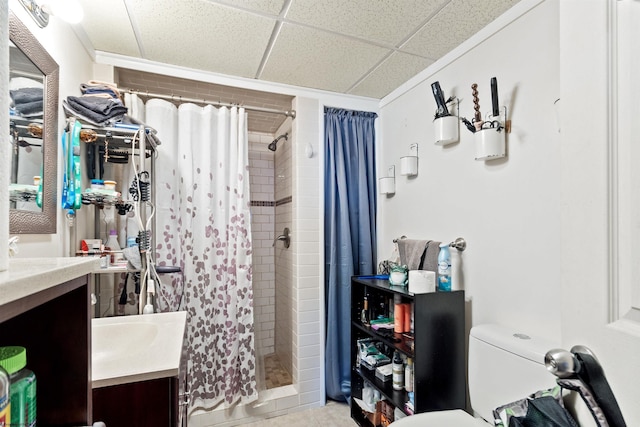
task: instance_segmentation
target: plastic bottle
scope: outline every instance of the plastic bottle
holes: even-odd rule
[[[116,261],[120,258],[119,254],[114,253],[122,251],[118,242],[117,230],[111,229],[109,233],[109,237],[105,246],[108,247],[111,252],[111,257],[110,261],[111,265],[114,265]]]
[[[393,390],[403,390],[405,381],[404,376],[404,367],[402,358],[399,352],[395,350],[392,362],[392,374]]]
[[[367,295],[364,295],[363,308],[361,312],[361,323],[365,326],[369,326],[369,314],[368,299]]]
[[[36,415],[37,411],[36,394],[36,378],[34,373],[26,368],[27,360],[25,348],[18,346],[0,347],[0,366],[6,370],[10,377],[11,424],[17,426],[32,427],[36,427]]]
[[[9,426],[11,423],[11,416],[10,395],[10,377],[8,373],[0,366],[0,426]]]
[[[405,389],[408,393],[414,391],[414,370],[413,361],[411,358],[407,358],[407,363],[405,367],[405,372],[404,376],[405,382]]]
[[[440,247],[440,251],[438,255],[438,291],[443,291],[447,292],[451,291],[451,257],[449,249],[449,245],[446,243],[442,243],[438,246]]]

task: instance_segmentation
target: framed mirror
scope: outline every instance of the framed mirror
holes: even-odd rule
[[[26,27],[14,14],[9,13],[10,56],[9,71],[10,80],[9,84],[11,105],[10,112],[10,134],[9,141],[12,145],[12,152],[10,191],[10,234],[52,234],[56,232],[57,218],[57,138],[59,66]]]

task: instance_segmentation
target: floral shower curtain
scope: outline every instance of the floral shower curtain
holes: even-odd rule
[[[178,108],[165,100],[151,99],[145,105],[145,123],[155,128],[162,143],[158,151],[155,180],[156,202],[156,265],[180,265],[183,274],[163,275],[156,300],[161,311],[187,310],[188,314],[187,343],[189,388],[191,392],[190,412],[196,409],[210,409],[221,404],[248,403],[257,399],[252,281],[252,251],[250,215],[247,127],[244,109],[182,104]]]

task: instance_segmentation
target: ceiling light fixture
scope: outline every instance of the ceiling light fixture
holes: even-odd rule
[[[73,24],[79,23],[83,17],[83,8],[77,0],[20,0],[20,2],[29,13],[39,27],[43,28],[48,25],[50,15],[55,15],[68,23]]]

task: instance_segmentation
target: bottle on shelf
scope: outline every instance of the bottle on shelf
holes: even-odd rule
[[[449,249],[449,244],[445,243],[441,243],[439,246],[440,250],[438,257],[438,291],[442,291],[447,292],[451,291],[451,257]]]
[[[396,350],[394,353],[392,361],[392,381],[394,390],[403,390],[405,385],[404,372],[404,367],[402,358],[399,352]]]
[[[11,425],[10,408],[10,378],[8,373],[0,365],[0,426],[7,426]]]
[[[30,370],[26,368],[27,362],[25,347],[16,346],[0,347],[0,366],[6,370],[10,377],[10,395],[11,417],[11,425],[30,427],[36,427],[36,422],[37,405],[36,400],[36,378],[34,373]]]
[[[105,246],[105,250],[109,250],[111,255],[110,258],[110,265],[114,265],[118,259],[119,260],[121,254],[117,254],[116,252],[120,252],[121,250],[120,246],[118,242],[118,235],[117,230],[111,228],[107,242]]]
[[[369,321],[369,317],[368,298],[366,294],[364,296],[363,306],[360,319],[362,324],[365,326],[369,326],[370,322]]]
[[[413,362],[412,358],[407,358],[407,363],[405,367],[405,390],[408,392],[413,392],[414,390],[414,369]]]

